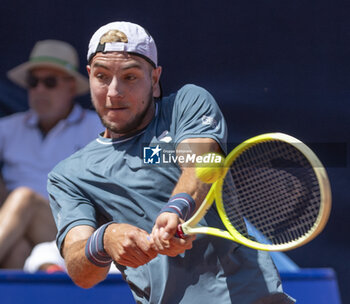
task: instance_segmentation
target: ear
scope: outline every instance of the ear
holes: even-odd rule
[[[77,79],[73,76],[67,73],[63,73],[65,74],[61,74],[66,78],[67,89],[72,98],[76,97],[77,95],[77,90],[78,86]]]
[[[72,81],[71,82],[69,90],[70,88],[70,92],[74,98],[77,94],[77,82],[78,81],[74,80]]]
[[[156,67],[158,68],[153,69],[152,74],[152,83],[153,93],[153,97],[157,98],[161,97],[161,91],[160,84],[159,82],[162,71],[162,67],[160,66]]]
[[[91,71],[91,67],[92,66],[88,65],[86,67],[88,75],[90,76]]]

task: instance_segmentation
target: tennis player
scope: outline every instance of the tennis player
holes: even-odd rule
[[[202,183],[196,178],[191,156],[211,152],[226,152],[227,129],[224,119],[213,97],[205,90],[194,85],[186,85],[171,96],[160,98],[161,92],[159,82],[162,70],[157,61],[157,52],[154,40],[145,29],[138,25],[126,22],[112,22],[98,29],[91,39],[88,51],[88,70],[93,103],[106,129],[98,138],[83,149],[62,162],[49,174],[48,189],[51,199],[51,205],[58,229],[57,244],[64,257],[69,275],[78,286],[89,288],[106,278],[111,262],[115,263],[129,285],[137,303],[195,304],[216,303],[295,303],[282,290],[281,281],[274,265],[267,253],[253,250],[227,240],[206,235],[181,239],[176,237],[176,226],[190,217],[198,207],[209,189],[209,185]],[[203,220],[203,224],[223,228],[215,208],[211,208]]]

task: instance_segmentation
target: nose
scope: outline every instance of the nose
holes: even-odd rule
[[[113,77],[113,78],[108,87],[108,92],[107,94],[110,99],[117,98],[122,98],[123,96],[123,87],[122,82],[117,79],[117,77]]]

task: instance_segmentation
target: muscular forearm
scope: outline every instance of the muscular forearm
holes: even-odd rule
[[[109,270],[109,267],[98,267],[91,263],[87,258],[85,254],[85,247],[88,239],[93,233],[95,229],[89,226],[78,226],[73,228],[67,233],[63,246],[63,255],[65,260],[66,266],[68,273],[74,282],[79,286],[83,288],[89,288],[95,285],[101,281],[105,279]]]
[[[187,193],[193,198],[196,203],[196,209],[198,209],[201,203],[204,199],[209,190],[211,185],[202,182],[196,178],[195,167],[188,167],[184,168],[176,186],[175,187],[172,194],[173,195],[180,193]]]
[[[183,164],[182,169],[182,173],[173,191],[172,195],[179,193],[186,193],[192,196],[192,197],[196,203],[196,210],[200,206],[211,186],[210,184],[206,184],[199,180],[196,176],[195,168],[195,164]],[[222,153],[221,149],[217,142],[212,139],[208,138],[190,138],[181,142],[177,147],[177,151],[186,151],[186,153],[192,153],[190,154],[200,155],[211,152]],[[183,154],[183,152],[179,152],[176,154]]]
[[[172,196],[167,204],[163,208],[160,215],[157,217],[156,222],[153,228],[151,236],[154,246],[159,252],[170,256],[174,256],[192,247],[192,242],[196,236],[188,236],[184,239],[176,238],[177,227],[180,222],[186,220],[200,207],[211,186],[201,181],[196,177],[195,164],[186,163],[181,166],[182,172],[177,183],[172,192]],[[210,152],[222,152],[217,142],[209,138],[192,138],[182,141],[177,148],[177,155],[183,155],[185,160],[188,153],[197,155],[201,155]]]
[[[155,257],[158,253],[152,249],[152,244],[148,239],[149,234],[145,231],[134,226],[126,224],[108,223],[102,235],[103,239],[103,249],[110,259],[121,265],[132,267],[137,267],[146,263]],[[85,288],[90,288],[106,278],[110,267],[105,267],[97,266],[89,260],[86,256],[85,249],[88,240],[91,235],[99,235],[92,227],[86,226],[78,226],[73,228],[67,233],[63,247],[63,252],[68,272],[73,281],[79,286]]]
[[[64,255],[67,269],[69,276],[73,279],[74,283],[83,288],[89,288],[95,285],[105,279],[108,273],[110,267],[98,267],[93,264],[86,258],[85,253],[86,240],[82,240],[71,244],[69,248],[65,251]]]

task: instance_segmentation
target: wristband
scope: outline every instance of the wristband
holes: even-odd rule
[[[90,262],[99,267],[106,267],[110,265],[112,261],[112,259],[107,253],[104,248],[103,239],[105,231],[108,226],[109,225],[113,223],[114,222],[110,222],[105,224],[100,227],[91,235],[87,241],[85,248],[85,255]]]
[[[189,194],[185,193],[178,193],[170,198],[167,204],[161,209],[160,213],[167,212],[173,213],[177,214],[180,218],[186,221],[187,220],[192,216],[195,210],[196,205],[194,200]]]

